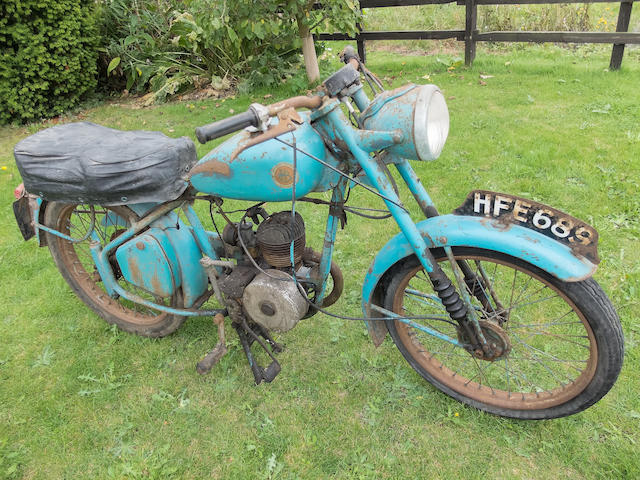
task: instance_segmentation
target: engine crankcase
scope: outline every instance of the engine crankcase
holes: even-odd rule
[[[293,328],[306,313],[308,309],[307,301],[298,290],[292,278],[284,272],[276,269],[269,269],[255,277],[251,283],[246,287],[242,298],[245,311],[251,319],[269,330],[284,332]]]

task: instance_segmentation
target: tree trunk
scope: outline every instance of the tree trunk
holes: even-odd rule
[[[314,40],[309,28],[302,21],[299,17],[297,20],[299,31],[299,35],[302,41],[302,50],[304,58],[305,66],[308,79],[311,83],[318,81],[320,76],[319,71],[318,62],[314,45]]]

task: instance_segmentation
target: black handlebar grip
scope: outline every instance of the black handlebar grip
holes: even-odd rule
[[[249,126],[257,127],[259,122],[258,116],[251,107],[250,109],[243,113],[239,114],[202,126],[195,129],[196,137],[201,144],[204,144],[211,140],[215,139],[242,129]]]

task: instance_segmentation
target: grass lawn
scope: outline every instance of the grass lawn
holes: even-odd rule
[[[434,83],[443,88],[451,114],[451,134],[440,160],[414,165],[442,213],[452,211],[474,187],[507,192],[541,201],[588,221],[599,230],[601,264],[596,276],[619,311],[626,339],[625,364],[617,384],[603,400],[581,414],[557,420],[533,422],[506,420],[465,407],[429,386],[407,365],[389,339],[376,351],[361,324],[318,315],[279,337],[287,346],[279,358],[284,370],[273,383],[256,387],[238,341],[232,339],[230,353],[204,378],[195,373],[195,364],[217,341],[210,317],[190,320],[171,337],[153,340],[129,335],[109,327],[72,294],[52,262],[48,250],[21,239],[10,208],[13,189],[20,181],[11,150],[17,141],[53,123],[0,128],[0,320],[0,478],[234,478],[350,478],[640,478],[640,401],[638,396],[640,349],[640,248],[640,56],[637,49],[626,54],[621,72],[607,72],[608,50],[587,47],[572,51],[547,47],[517,48],[493,55],[481,49],[472,68],[464,68],[451,55],[405,56],[383,51],[369,51],[369,68],[395,87],[407,82]],[[271,102],[300,92],[290,82],[280,90],[255,92],[229,99],[177,102],[141,109],[126,98],[89,108],[63,121],[88,120],[116,128],[160,130],[171,136],[193,135],[194,127],[244,110],[253,101]],[[391,221],[377,222],[350,216],[347,229],[339,232],[335,258],[345,273],[345,293],[333,311],[359,315],[360,285],[373,256],[398,229]],[[307,242],[320,249],[326,209],[297,204],[307,224]],[[377,207],[381,203],[366,192],[355,189],[350,204]],[[211,146],[197,146],[201,156]],[[271,211],[288,208],[272,204]]]

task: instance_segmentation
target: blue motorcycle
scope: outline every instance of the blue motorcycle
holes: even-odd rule
[[[409,161],[431,161],[439,157],[449,132],[449,114],[442,92],[434,85],[407,85],[387,92],[349,46],[341,55],[346,65],[329,77],[313,95],[296,97],[268,105],[253,104],[246,112],[195,129],[201,143],[239,131],[198,161],[193,142],[187,138],[171,139],[158,132],[123,132],[88,123],[74,123],[46,129],[18,143],[14,154],[25,184],[13,209],[25,240],[35,236],[41,247],[47,245],[59,270],[76,295],[108,323],[141,336],[161,337],[175,332],[188,316],[212,316],[218,331],[218,344],[197,365],[197,372],[206,373],[226,354],[225,320],[237,333],[257,384],[274,380],[281,367],[275,355],[282,349],[271,334],[291,330],[299,321],[325,310],[339,299],[343,289],[343,274],[332,259],[337,229],[345,226],[347,213],[373,218],[393,217],[401,231],[379,251],[365,277],[362,290],[362,317],[340,317],[364,321],[374,345],[379,346],[388,334],[410,365],[433,386],[463,403],[506,418],[537,419],[561,417],[584,410],[604,396],[614,384],[623,363],[623,340],[620,322],[609,299],[591,277],[599,263],[595,228],[552,207],[517,196],[484,190],[472,191],[453,213],[440,215]],[[329,208],[322,252],[306,247],[304,220],[295,207],[301,201]],[[382,198],[388,210],[374,211],[348,205],[349,191],[357,185]],[[416,225],[401,200],[390,167],[395,168],[426,217]],[[208,205],[213,231],[205,228],[194,208],[195,201]],[[248,208],[228,213],[223,207],[224,199],[253,201]],[[291,209],[272,213],[266,211],[266,202],[291,202]],[[254,356],[256,347],[265,350],[271,362],[263,369]],[[331,201],[307,195],[331,190]],[[375,95],[371,100],[363,88],[363,78]],[[230,220],[230,213],[242,214],[239,221]],[[213,214],[226,224],[219,230]]]

